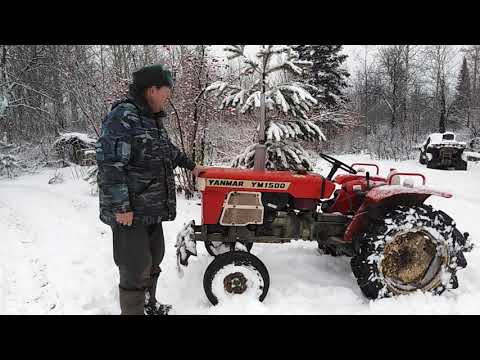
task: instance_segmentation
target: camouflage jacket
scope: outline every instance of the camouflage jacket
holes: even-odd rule
[[[176,200],[175,183],[173,169],[178,166],[192,170],[196,165],[171,142],[163,123],[164,113],[152,114],[149,109],[142,101],[130,97],[113,105],[111,112],[107,115],[102,124],[101,135],[96,144],[96,158],[98,166],[98,180],[100,204],[100,219],[105,223],[111,225],[115,224],[115,213],[134,211],[134,223],[150,224],[173,220],[176,216]]]

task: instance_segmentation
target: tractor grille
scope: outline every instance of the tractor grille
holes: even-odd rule
[[[441,148],[439,154],[441,163],[447,165],[451,164],[454,158],[454,156],[457,151],[457,149],[451,148]]]
[[[260,197],[260,193],[244,192],[234,192],[230,193],[227,199],[227,205],[233,205],[256,206],[261,205]]]
[[[262,224],[263,222],[264,208],[261,199],[261,193],[257,192],[230,192],[227,197],[219,224],[226,226],[235,226],[253,224]]]

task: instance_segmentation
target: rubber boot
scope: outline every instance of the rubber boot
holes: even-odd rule
[[[121,315],[144,315],[145,294],[145,290],[129,290],[119,287],[119,296],[121,312]]]
[[[156,293],[157,285],[160,273],[155,273],[157,274],[151,274],[151,279],[152,283],[151,287],[147,288],[147,293],[145,299],[145,304],[148,305],[152,305],[156,303],[157,302],[156,297]]]
[[[159,272],[151,275],[152,282],[152,286],[146,289],[145,296],[145,302],[144,311],[145,315],[167,315],[171,313],[172,307],[171,305],[163,304],[159,303],[156,299],[156,292],[157,284],[159,276]]]

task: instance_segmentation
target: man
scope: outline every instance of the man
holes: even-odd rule
[[[172,221],[176,215],[176,195],[173,169],[177,166],[191,170],[196,177],[203,168],[194,164],[188,157],[172,144],[162,122],[166,115],[163,109],[168,102],[173,84],[170,72],[159,65],[151,65],[134,72],[127,98],[113,105],[111,111],[103,121],[101,135],[96,145],[96,155],[98,166],[98,179],[100,202],[100,220],[111,226],[113,234],[113,255],[120,274],[119,297],[122,314],[168,314],[171,306],[158,303],[155,296],[158,278],[161,270],[159,266],[164,256],[164,242],[162,221]]]

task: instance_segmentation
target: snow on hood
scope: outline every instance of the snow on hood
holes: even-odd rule
[[[430,187],[422,186],[416,186],[414,187],[398,185],[382,185],[374,188],[368,192],[367,197],[371,199],[374,203],[382,201],[382,200],[391,196],[403,194],[417,194],[434,195],[447,198],[453,197],[451,193],[438,189],[434,189]]]
[[[438,144],[444,142],[454,142],[456,138],[455,134],[451,132],[447,132],[443,133],[433,133],[429,135],[430,141],[430,143],[434,144]],[[449,135],[453,136],[453,139],[449,140],[444,138],[445,135]]]
[[[428,146],[444,144],[452,144],[463,145],[467,146],[465,142],[460,142],[456,141],[456,137],[455,133],[451,132],[447,132],[443,133],[431,133],[427,138],[422,144],[422,146]],[[453,136],[453,140],[444,139],[444,135],[449,135]],[[427,143],[430,138],[429,144],[427,145],[428,144]]]

